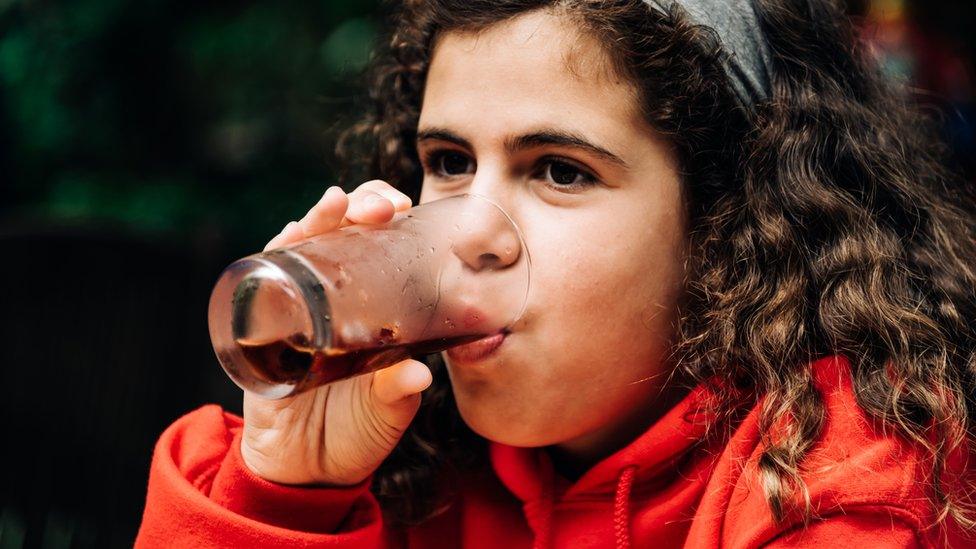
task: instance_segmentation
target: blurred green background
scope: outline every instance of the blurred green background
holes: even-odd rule
[[[334,135],[356,111],[362,89],[358,77],[388,11],[378,0],[253,2],[204,0],[198,2],[99,0],[0,0],[0,179],[3,185],[0,225],[27,223],[90,224],[167,239],[219,239],[239,249],[253,249],[307,209],[328,185],[335,183]],[[947,55],[967,64],[976,46],[969,28],[976,15],[976,3],[968,1],[849,0],[851,12],[867,18],[887,55],[886,67],[899,76],[918,77],[923,88],[951,97],[954,108],[968,108],[972,93],[971,74],[943,74],[954,69]]]
[[[300,216],[333,181],[332,134],[342,116],[353,112],[358,82],[354,77],[366,62],[381,23],[376,2],[281,2],[72,0],[43,2],[0,0],[0,137],[5,194],[0,215],[4,219],[55,221],[61,223],[100,222],[126,230],[174,238],[195,237],[199,231],[251,246],[274,235],[286,221]]]
[[[364,108],[361,71],[383,30],[391,6],[376,1],[242,1],[0,0],[0,307],[0,418],[3,422],[4,449],[0,454],[0,547],[130,547],[142,514],[151,449],[160,432],[179,416],[209,401],[239,413],[240,393],[215,363],[205,315],[210,288],[225,265],[237,258],[257,251],[290,220],[300,218],[330,184],[342,183],[349,191],[362,181],[337,181],[338,166],[332,153],[336,133]],[[852,0],[850,6],[888,74],[921,88],[940,115],[957,164],[971,179],[975,169],[973,58],[976,3],[969,1]]]

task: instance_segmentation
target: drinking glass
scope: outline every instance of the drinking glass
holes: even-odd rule
[[[520,231],[510,215],[495,201],[477,194],[461,194],[423,204],[397,214],[387,224],[353,225],[301,241],[288,247],[244,257],[225,268],[211,295],[208,314],[211,340],[221,366],[239,387],[265,398],[283,398],[322,385],[380,369],[415,355],[429,354],[504,332],[517,321],[524,309],[529,289],[530,257]]]

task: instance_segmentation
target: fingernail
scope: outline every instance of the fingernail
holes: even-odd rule
[[[365,199],[365,203],[368,205],[372,205],[379,202],[384,199],[383,198],[383,197],[377,194],[371,194],[373,195],[368,195]]]

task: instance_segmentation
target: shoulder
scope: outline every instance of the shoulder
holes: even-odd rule
[[[772,544],[817,546],[829,541],[847,546],[856,543],[885,547],[943,546],[938,540],[940,533],[928,528],[935,518],[927,497],[927,462],[918,448],[870,419],[857,404],[852,386],[849,363],[843,356],[829,356],[812,363],[816,386],[824,402],[825,420],[822,432],[801,465],[801,475],[808,490],[811,514],[809,524],[798,513],[779,524],[774,520],[766,502],[757,464],[763,450],[758,433],[758,407],[752,411],[733,435],[724,457],[735,462],[735,466],[719,467],[711,484],[726,493],[722,536],[732,547],[756,547]]]

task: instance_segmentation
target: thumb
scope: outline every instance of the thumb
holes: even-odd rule
[[[421,398],[420,393],[432,384],[432,374],[426,365],[416,360],[407,359],[387,368],[374,372],[371,387],[371,393],[378,419],[382,420],[386,425],[400,432],[404,431],[412,420],[419,407]]]

